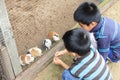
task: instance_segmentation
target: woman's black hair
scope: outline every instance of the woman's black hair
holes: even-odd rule
[[[98,23],[99,22],[101,18],[101,14],[98,8],[94,3],[89,2],[85,2],[83,3],[78,7],[74,13],[74,20],[78,22],[80,22],[84,24],[88,25],[93,22],[97,22]]]
[[[86,54],[90,51],[90,46],[91,42],[89,37],[89,33],[85,30],[82,28],[78,28],[76,29],[70,30],[66,32],[63,36],[63,38],[62,38],[66,49],[71,52],[77,53],[78,55],[82,56]]]

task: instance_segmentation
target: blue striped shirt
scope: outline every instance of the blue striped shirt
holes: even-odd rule
[[[108,67],[107,66],[104,60],[101,56],[97,51],[97,50],[94,49],[96,48],[91,47],[91,49],[90,53],[89,53],[86,55],[82,57],[72,64],[71,68],[70,66],[70,71],[72,75],[78,78],[80,79],[78,80],[112,80],[112,77]]]

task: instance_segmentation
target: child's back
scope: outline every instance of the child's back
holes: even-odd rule
[[[90,53],[89,53],[86,55],[82,57],[74,62],[70,69],[70,71],[72,74],[73,75],[77,77],[81,80],[83,79],[86,80],[112,80],[112,77],[110,73],[109,69],[106,64],[104,60],[101,55],[97,52],[97,50],[91,46],[91,50]]]
[[[119,35],[120,29],[120,25],[115,21],[111,19],[104,17],[102,17],[100,23],[90,32],[94,32],[94,34],[96,38],[96,39],[98,42],[98,49],[102,56],[105,58],[108,56],[113,62],[115,62],[119,60],[120,60],[120,33]],[[110,50],[112,54],[107,54],[110,53]],[[112,55],[113,54],[115,55]]]
[[[95,36],[96,42],[97,40],[97,48],[99,52],[103,57],[105,60],[106,61],[108,57],[112,60],[110,61],[117,62],[119,59],[120,61],[120,33],[119,35],[120,29],[120,25],[116,22],[111,19],[105,18],[107,17],[102,17],[100,12],[98,8],[94,3],[86,2],[82,4],[76,9],[76,11],[74,13],[74,20],[78,22],[79,23],[81,27],[90,32],[93,32]]]
[[[69,69],[64,71],[63,74],[63,80],[112,80],[112,77],[110,73],[109,69],[106,64],[102,56],[98,53],[97,49],[92,46],[91,43],[88,32],[81,28],[77,29],[76,29],[68,31],[63,35],[63,42],[64,40],[65,47],[69,52],[77,54],[76,59],[75,59],[73,64],[71,65]],[[70,79],[69,75],[68,77],[68,72],[78,79]]]

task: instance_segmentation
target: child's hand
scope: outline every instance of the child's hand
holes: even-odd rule
[[[60,57],[58,56],[64,55],[63,51],[59,51],[55,53],[55,57]]]
[[[55,55],[55,57],[57,57],[65,54],[69,52],[65,49],[64,50],[56,52]]]
[[[68,69],[70,67],[62,61],[62,60],[57,57],[54,57],[53,62],[54,63],[62,66],[63,68]]]
[[[63,61],[57,57],[54,57],[53,62],[54,63],[60,65],[61,65],[61,64]]]

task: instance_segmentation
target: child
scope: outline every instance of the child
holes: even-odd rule
[[[109,69],[105,63],[104,59],[102,57],[97,51],[91,44],[91,43],[88,32],[81,28],[77,28],[79,29],[70,30],[66,32],[63,36],[63,41],[66,49],[62,51],[56,53],[54,58],[53,61],[56,64],[58,64],[65,68],[66,70],[65,69],[62,75],[62,80],[112,80],[112,79]],[[61,60],[59,58],[60,55],[65,55],[63,54],[67,53],[69,52],[69,54],[73,54],[76,58],[74,61],[74,62],[70,67]]]
[[[74,13],[74,20],[79,23],[80,26],[86,30],[90,32],[93,32],[96,40],[97,42],[97,48],[99,52],[103,57],[105,60],[106,61],[108,57],[112,62],[118,62],[120,59],[120,33],[119,35],[120,29],[120,25],[116,22],[113,20],[102,16],[102,18],[100,12],[97,6],[93,3],[86,2],[84,3],[83,3],[78,7]]]

